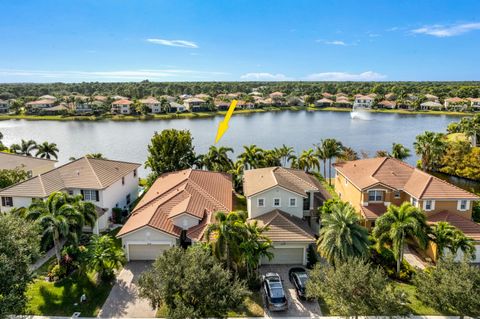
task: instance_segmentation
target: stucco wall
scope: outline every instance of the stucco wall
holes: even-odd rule
[[[186,214],[182,214],[180,215],[175,217],[171,220],[173,224],[185,230],[186,230],[198,224],[200,220],[190,215]]]
[[[337,175],[335,179],[335,190],[338,195],[342,201],[348,202],[360,212],[362,200],[362,195],[361,191],[356,188],[353,184],[346,180],[344,176],[337,172]]]
[[[254,218],[269,212],[273,210],[278,209],[288,213],[299,218],[303,218],[303,198],[297,194],[286,190],[280,187],[275,187],[271,189],[247,198],[247,207],[249,215],[249,218]],[[265,201],[265,207],[258,207],[258,199],[262,197]],[[291,207],[289,206],[290,198],[296,198],[296,207]],[[273,202],[274,198],[280,198],[280,206],[273,206]]]

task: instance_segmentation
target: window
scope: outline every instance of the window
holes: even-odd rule
[[[280,207],[281,205],[281,203],[280,198],[274,198],[273,201],[273,206],[276,207]]]
[[[411,199],[411,204],[416,207],[418,203],[417,199],[413,197]]]
[[[394,198],[399,199],[400,197],[400,191],[394,191]]]
[[[424,210],[429,211],[433,209],[433,204],[432,200],[425,200],[424,203]]]
[[[265,199],[263,198],[259,198],[257,201],[257,206],[260,207],[264,207],[265,205]]]
[[[68,194],[71,196],[73,196],[74,192],[73,194],[73,190],[68,190]]]
[[[377,190],[371,190],[369,191],[368,192],[368,200],[371,201],[383,201],[383,191]]]
[[[13,207],[13,198],[11,197],[2,197],[2,206],[7,207]]]
[[[290,198],[289,201],[289,207],[296,207],[296,198]]]
[[[459,210],[460,210],[464,211],[468,209],[468,201],[466,200],[460,200],[458,204],[459,208]]]
[[[122,185],[125,185],[125,177],[122,177]]]
[[[135,169],[133,173],[133,176],[136,177],[137,175],[137,169]]]
[[[98,191],[94,190],[82,190],[81,192],[83,196],[84,200],[91,201],[99,201],[99,196]]]
[[[131,200],[131,196],[129,193],[126,197],[126,201],[127,205],[130,204]]]

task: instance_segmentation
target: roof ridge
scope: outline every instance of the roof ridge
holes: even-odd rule
[[[82,157],[85,159],[88,165],[92,171],[94,176],[95,176],[95,178],[99,184],[101,188],[105,188],[104,187],[99,178],[95,170],[90,162],[90,159],[86,156]]]
[[[428,180],[424,187],[423,188],[422,192],[420,194],[419,198],[422,198],[423,195],[426,191],[428,187],[431,183],[433,179],[432,180],[432,175],[430,175],[429,177],[428,175]]]
[[[226,209],[226,211],[229,211],[229,208],[228,208],[222,203],[214,197],[207,191],[202,187],[192,180],[188,178],[187,183],[190,182],[194,185],[194,188],[198,188],[197,187],[201,190],[201,192],[205,193],[206,196],[210,198],[215,202]]]
[[[185,183],[186,183],[186,180],[183,180],[181,181],[161,194],[158,194],[158,196],[156,196],[142,205],[140,206],[136,206],[132,212],[132,213],[154,202],[162,197],[162,195],[166,195],[171,191],[179,186],[180,184]],[[176,196],[177,195],[174,195],[170,197],[172,198]],[[180,192],[179,190],[178,195]],[[152,188],[151,186],[150,189]]]
[[[5,152],[7,151],[0,151],[0,155],[6,155],[19,157],[29,159],[44,161],[54,162],[58,162],[58,160],[47,159],[45,158],[41,158],[33,156],[28,156],[20,154]]]
[[[373,177],[379,182],[380,182],[379,180],[374,177],[374,176],[385,163],[389,157],[384,157],[380,164],[377,167],[371,175],[371,177]]]
[[[457,186],[453,184],[443,180],[435,176],[423,171],[419,169],[415,168],[415,170],[420,171],[420,172],[429,176],[430,176],[432,181],[434,180],[455,188],[462,191],[473,195],[478,197],[477,195],[464,189]],[[426,188],[425,189],[426,191]]]
[[[49,196],[46,193],[46,191],[43,183],[42,176],[44,174],[39,174],[38,177],[40,185],[42,189],[44,195],[47,196]]]
[[[293,216],[283,211],[279,210],[277,210],[277,212],[282,218],[286,220],[300,230],[305,234],[313,237],[312,234],[309,233],[302,228],[289,218],[289,217],[294,218],[299,218],[295,216]],[[301,221],[300,217],[299,220]]]
[[[292,176],[296,179],[306,183],[307,184],[318,190],[318,187],[314,185],[308,181],[306,181],[303,179],[292,173],[290,169],[282,167],[282,169],[286,171],[288,174]],[[301,170],[298,171],[304,172],[307,176],[310,176],[309,173]]]

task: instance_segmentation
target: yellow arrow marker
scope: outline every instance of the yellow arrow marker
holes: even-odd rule
[[[237,100],[232,100],[231,104],[227,112],[223,121],[219,123],[219,128],[218,126],[217,134],[215,140],[215,144],[219,141],[228,128],[228,125],[230,118],[232,115],[237,104]]]

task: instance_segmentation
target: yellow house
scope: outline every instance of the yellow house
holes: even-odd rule
[[[480,262],[480,225],[472,221],[472,210],[473,202],[479,200],[479,197],[471,193],[396,159],[383,157],[336,163],[334,167],[336,171],[335,184],[335,189],[341,200],[348,202],[362,215],[367,228],[373,227],[377,218],[384,214],[390,204],[400,205],[406,201],[419,208],[426,213],[428,223],[435,223],[441,221],[447,221],[454,226],[476,241],[476,257],[473,262]]]

